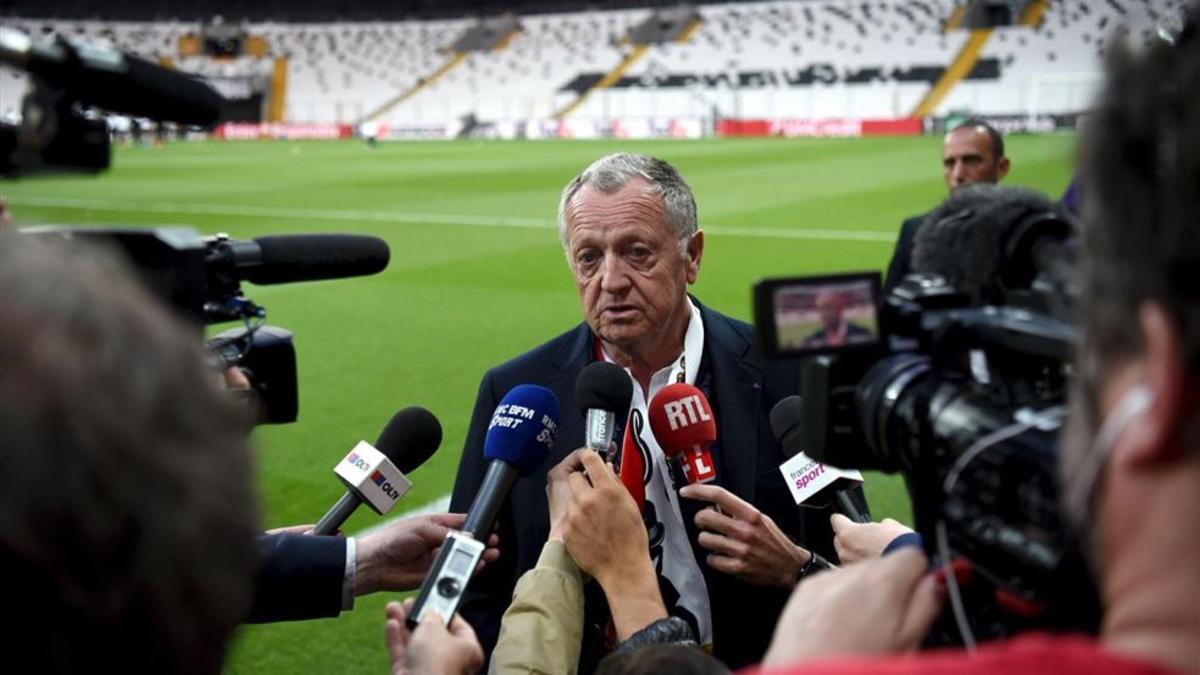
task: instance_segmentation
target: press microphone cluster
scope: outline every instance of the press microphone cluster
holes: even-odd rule
[[[519,385],[507,393],[493,413],[484,442],[483,454],[490,464],[461,531],[449,533],[424,581],[407,621],[414,628],[429,612],[436,612],[448,625],[457,611],[468,584],[486,548],[486,542],[500,509],[519,477],[528,476],[541,466],[553,446],[558,426],[560,408],[558,399],[549,389],[535,385]]]
[[[607,460],[614,437],[618,415],[625,415],[629,409],[633,393],[632,380],[622,367],[604,361],[598,361],[590,364],[581,371],[576,382],[576,397],[580,408],[585,417],[585,436],[584,447],[593,450]]]
[[[843,470],[810,458],[804,451],[804,406],[802,396],[790,396],[783,399],[772,408],[770,415],[770,423],[773,434],[789,459],[779,468],[797,504],[807,504],[819,506],[831,504],[854,522],[863,523],[871,522],[868,514],[863,513],[847,491],[863,482],[862,474],[855,470]]]
[[[364,503],[380,515],[387,513],[413,486],[406,476],[430,458],[441,444],[442,428],[436,417],[426,409],[414,406],[403,409],[394,414],[379,436],[374,446],[364,441],[358,443],[334,469],[335,474],[346,486],[346,494],[317,522],[312,535],[331,535],[337,532],[354,511]]]
[[[709,482],[717,478],[709,447],[718,438],[712,409],[704,393],[695,386],[684,383],[675,383],[662,388],[652,399],[648,407],[648,416],[652,432],[667,458],[680,463],[685,478],[689,484]]]

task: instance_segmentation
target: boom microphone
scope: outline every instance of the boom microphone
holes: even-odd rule
[[[858,471],[840,469],[810,458],[804,452],[804,404],[801,396],[793,395],[780,400],[770,411],[770,423],[773,435],[779,443],[788,459],[780,468],[797,504],[808,502],[819,503],[833,501],[837,509],[852,520],[859,523],[871,522],[869,516],[861,511],[846,490],[864,481]]]
[[[438,448],[442,439],[442,428],[436,417],[424,408],[414,406],[400,410],[394,415],[380,434],[374,446],[362,441],[334,468],[335,474],[347,486],[347,493],[320,519],[311,533],[315,535],[333,535],[361,504],[365,503],[380,515],[389,511],[412,486],[405,474],[410,473],[426,461]]]
[[[610,446],[613,440],[617,415],[628,412],[633,393],[632,380],[622,367],[603,361],[598,361],[590,364],[581,371],[576,382],[576,394],[579,406],[585,417],[585,447],[595,451],[607,460]]]
[[[529,475],[543,463],[553,445],[557,430],[560,408],[558,399],[549,389],[535,385],[518,385],[506,395],[493,413],[484,443],[483,455],[491,462],[461,531],[449,533],[423,584],[407,620],[411,627],[417,626],[428,613],[436,612],[448,625],[457,611],[467,585],[485,549],[485,544],[497,515],[518,477]]]
[[[949,198],[929,214],[915,237],[911,265],[912,273],[939,274],[953,287],[970,295],[975,302],[1003,303],[1006,290],[1027,288],[1039,274],[1044,274],[1056,283],[1064,286],[1069,275],[1069,260],[1062,260],[1071,250],[1063,245],[1073,235],[1073,228],[1058,212],[1048,196],[1030,189],[983,184],[975,184],[956,189]]]
[[[106,46],[63,36],[47,41],[35,41],[21,31],[0,27],[0,62],[31,73],[56,88],[69,91],[84,103],[127,115],[208,127],[219,121],[225,99],[203,81]]]
[[[345,234],[268,235],[248,241],[226,240],[219,242],[209,255],[209,265],[225,270],[238,279],[262,285],[341,278],[375,274],[386,268],[390,258],[390,251],[386,241],[372,236]]]
[[[717,439],[716,427],[711,407],[704,393],[693,385],[682,383],[675,383],[663,388],[653,397],[648,408],[648,416],[653,434],[667,458],[678,458],[682,465],[684,476],[689,484],[710,482],[717,476],[708,446]]]

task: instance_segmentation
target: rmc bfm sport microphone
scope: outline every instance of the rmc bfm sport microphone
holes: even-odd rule
[[[485,543],[499,511],[519,476],[528,476],[544,462],[554,442],[560,413],[559,401],[549,389],[534,385],[518,385],[506,395],[494,412],[485,438],[483,454],[491,463],[469,512],[462,531],[449,533],[421,588],[407,621],[411,627],[417,626],[428,612],[436,612],[448,625],[459,607],[468,583],[486,547]]]

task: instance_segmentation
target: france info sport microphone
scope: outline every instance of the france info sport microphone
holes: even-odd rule
[[[860,523],[870,522],[870,518],[859,509],[846,490],[862,483],[863,477],[859,471],[840,469],[813,459],[804,452],[804,406],[802,396],[789,396],[777,403],[770,412],[770,423],[773,434],[789,459],[780,466],[780,470],[797,505],[812,506],[823,506],[832,500],[836,509],[854,521]]]
[[[609,362],[599,361],[590,364],[581,371],[576,382],[576,395],[580,409],[585,417],[585,447],[595,451],[607,461],[610,445],[614,438],[617,416],[628,412],[633,393],[632,380],[623,368]]]
[[[315,535],[330,535],[335,533],[361,503],[365,503],[380,515],[389,511],[412,486],[405,474],[410,473],[426,461],[439,447],[442,437],[442,428],[435,416],[426,409],[414,406],[400,410],[393,416],[379,436],[375,446],[360,441],[344,459],[334,467],[335,474],[346,486],[347,492],[321,519],[311,533]]]
[[[506,395],[494,412],[484,442],[483,455],[491,462],[461,532],[449,533],[424,581],[407,621],[410,627],[416,627],[429,612],[436,612],[448,625],[457,611],[468,583],[486,547],[485,543],[499,511],[518,477],[527,476],[540,467],[553,446],[558,424],[560,408],[558,398],[547,388],[534,385],[518,385]]]
[[[666,456],[680,461],[688,484],[709,482],[715,479],[716,473],[708,446],[717,439],[716,427],[711,407],[705,395],[697,387],[684,383],[675,383],[663,388],[653,397],[647,410],[652,432]]]

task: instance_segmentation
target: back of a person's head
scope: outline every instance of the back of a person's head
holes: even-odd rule
[[[1144,345],[1137,317],[1139,306],[1146,301],[1160,302],[1179,328],[1183,360],[1194,377],[1200,377],[1200,231],[1196,221],[1200,208],[1200,80],[1200,40],[1195,23],[1199,3],[1192,2],[1192,20],[1177,44],[1157,43],[1138,55],[1118,43],[1109,58],[1107,83],[1094,111],[1088,116],[1081,148],[1082,212],[1084,255],[1082,314],[1090,347],[1105,365],[1140,352]]]
[[[648,646],[626,652],[618,652],[610,655],[601,661],[596,670],[596,675],[727,675],[731,672],[723,663],[696,647],[674,644]]]
[[[89,671],[207,673],[219,671],[225,643],[249,608],[256,560],[254,535],[257,519],[245,417],[218,387],[219,377],[205,365],[199,331],[185,327],[133,280],[117,255],[25,234],[0,234],[0,551],[4,574],[3,631],[15,648],[18,672],[28,658],[28,672],[82,672]]]

